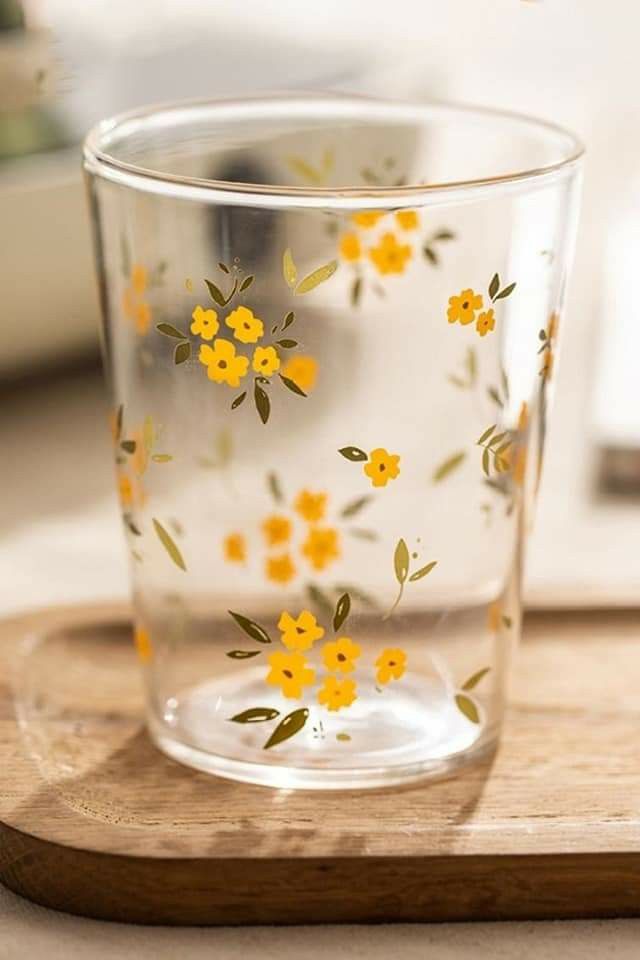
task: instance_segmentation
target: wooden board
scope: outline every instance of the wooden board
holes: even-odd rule
[[[530,615],[518,660],[506,730],[497,755],[453,779],[392,791],[328,793],[294,793],[232,783],[190,771],[165,758],[152,747],[141,724],[142,693],[124,609],[113,606],[51,610],[0,625],[0,879],[13,890],[45,905],[89,916],[146,923],[201,924],[535,918],[640,915],[640,650],[637,612]]]

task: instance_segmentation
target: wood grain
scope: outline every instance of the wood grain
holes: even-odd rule
[[[640,915],[639,649],[637,612],[535,615],[527,619],[502,746],[496,756],[452,779],[390,791],[329,793],[276,791],[217,779],[181,767],[155,751],[141,723],[142,693],[124,607],[55,609],[0,625],[0,879],[14,890],[46,905],[85,915],[147,923],[197,924],[576,917]]]

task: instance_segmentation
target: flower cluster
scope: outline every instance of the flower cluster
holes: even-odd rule
[[[347,446],[339,449],[339,453],[346,459],[353,462],[363,462],[363,473],[369,478],[373,487],[385,487],[389,481],[398,478],[400,471],[400,454],[390,454],[384,447],[375,448],[368,454],[363,450],[355,446]]]
[[[447,316],[449,324],[460,323],[463,327],[475,323],[475,329],[479,336],[484,337],[495,329],[496,320],[494,308],[484,309],[484,300],[482,295],[477,293],[471,288],[465,288],[457,295],[450,296],[448,303]],[[495,273],[489,285],[488,290],[489,300],[494,303],[511,295],[517,284],[512,283],[501,289],[499,275]]]

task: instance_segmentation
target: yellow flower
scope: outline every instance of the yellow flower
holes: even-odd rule
[[[460,296],[451,296],[449,299],[449,306],[447,312],[449,324],[458,321],[463,325],[467,325],[475,321],[475,312],[482,309],[483,303],[483,299],[481,295],[475,293],[470,287],[461,291]]]
[[[149,329],[151,321],[151,307],[146,301],[135,305],[134,315],[136,330],[141,335],[145,335]]]
[[[322,492],[314,493],[304,488],[298,495],[294,503],[294,508],[303,519],[310,523],[320,522],[325,517],[327,498],[327,494]]]
[[[134,322],[137,332],[141,335],[147,334],[151,321],[151,307],[143,298],[148,283],[147,272],[144,266],[137,264],[132,267],[129,285],[123,293],[122,304],[125,315]]]
[[[315,671],[307,666],[304,655],[299,652],[287,653],[278,651],[268,656],[268,662],[271,669],[267,675],[266,682],[271,685],[280,687],[282,693],[286,698],[297,699],[302,697],[303,687],[311,685],[315,682]]]
[[[227,326],[232,329],[237,340],[244,344],[256,343],[263,334],[264,330],[264,326],[262,320],[254,316],[253,312],[248,308],[244,306],[240,306],[231,312],[225,321]]]
[[[192,316],[192,322],[190,328],[191,332],[195,335],[200,335],[202,339],[209,341],[216,335],[219,329],[219,324],[216,311],[212,309],[205,309],[198,304],[193,311]]]
[[[142,265],[138,264],[134,264],[131,273],[131,288],[136,294],[140,296],[145,292],[148,281],[147,269]]]
[[[487,610],[487,626],[490,631],[495,633],[500,629],[502,614],[502,604],[500,600],[497,600],[488,605]]]
[[[314,387],[316,382],[318,365],[314,357],[307,355],[300,355],[298,354],[290,358],[284,366],[282,370],[282,374],[296,383],[304,392],[309,393]]]
[[[411,246],[407,244],[399,244],[392,233],[386,232],[382,237],[377,247],[372,248],[368,251],[370,257],[380,274],[400,274],[404,272],[407,260],[411,257]]]
[[[281,639],[284,646],[291,650],[309,650],[315,642],[323,637],[325,632],[323,628],[319,626],[315,617],[309,610],[303,610],[295,620],[287,611],[283,611],[278,622],[278,627],[282,634]]]
[[[147,630],[140,626],[137,626],[134,635],[134,641],[139,659],[143,664],[147,664],[152,660],[153,654],[153,649],[150,636]]]
[[[395,218],[400,228],[409,231],[417,229],[419,222],[417,213],[413,210],[407,210],[403,211],[399,211],[395,214]]]
[[[340,254],[344,260],[352,262],[358,261],[361,256],[361,243],[356,233],[349,232],[342,235],[339,246],[339,250]]]
[[[325,644],[322,649],[323,662],[329,671],[339,671],[345,673],[352,672],[355,668],[355,661],[361,654],[361,647],[355,643],[348,637],[341,637]]]
[[[133,489],[131,480],[127,474],[123,473],[119,473],[118,478],[118,489],[120,501],[123,508],[130,507],[133,502]]]
[[[364,211],[353,214],[351,218],[354,224],[362,228],[367,229],[374,227],[383,216],[383,212],[373,211]]]
[[[265,573],[267,578],[273,582],[285,585],[291,581],[296,575],[296,569],[289,553],[284,553],[279,555],[266,558],[265,566]]]
[[[226,536],[223,542],[223,546],[224,556],[227,562],[234,563],[246,563],[246,541],[244,536],[240,533],[235,532]]]
[[[280,359],[277,352],[273,346],[256,347],[253,356],[252,367],[255,372],[266,376],[270,376],[280,368]]]
[[[369,459],[363,468],[364,472],[371,480],[373,487],[384,487],[390,479],[396,479],[400,471],[399,465],[400,455],[390,454],[383,448],[376,448],[370,452]]]
[[[320,571],[326,568],[329,564],[340,556],[338,531],[333,528],[321,528],[315,527],[310,530],[307,538],[302,547],[302,552],[315,570]]]
[[[407,655],[401,648],[385,648],[375,662],[376,667],[378,668],[376,677],[378,684],[386,684],[392,679],[400,679],[405,674]]]
[[[209,379],[217,383],[226,383],[233,387],[238,387],[240,380],[247,372],[249,362],[247,358],[242,356],[236,356],[236,350],[233,343],[223,338],[219,338],[214,341],[213,347],[204,344],[200,346],[199,357],[200,362],[207,367],[207,374]]]
[[[266,518],[262,525],[262,529],[268,546],[275,546],[289,541],[291,534],[291,522],[287,517],[280,515],[273,515]]]
[[[491,307],[484,313],[479,313],[476,322],[476,329],[481,337],[485,337],[491,330],[493,330],[496,324],[496,319],[493,311],[493,307]]]
[[[349,707],[357,698],[355,681],[348,679],[340,679],[333,676],[326,676],[323,687],[318,692],[317,698],[319,703],[326,706],[329,711],[337,711],[343,707]]]

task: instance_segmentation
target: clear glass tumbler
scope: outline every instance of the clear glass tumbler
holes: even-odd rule
[[[571,135],[551,125],[505,113],[442,105],[409,105],[348,98],[305,98],[169,105],[124,115],[100,124],[86,140],[85,156],[104,322],[104,356],[113,398],[112,425],[117,479],[132,567],[137,649],[145,673],[150,736],[163,751],[188,765],[223,776],[279,787],[338,788],[376,787],[449,772],[495,747],[502,723],[508,662],[521,627],[520,581],[523,540],[540,469],[566,275],[575,231],[581,147]]]

